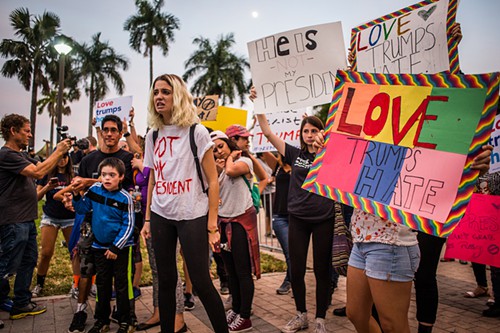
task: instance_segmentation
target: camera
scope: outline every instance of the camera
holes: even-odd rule
[[[69,128],[67,127],[69,126],[61,126],[56,128],[57,131],[61,137],[62,140],[69,139],[72,141],[76,141],[76,137],[75,136],[71,137],[67,132]]]
[[[80,150],[85,150],[89,148],[89,141],[85,138],[84,138],[77,140],[73,145],[73,146],[77,146]]]

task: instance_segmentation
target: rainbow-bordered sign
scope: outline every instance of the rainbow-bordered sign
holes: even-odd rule
[[[479,154],[489,138],[498,102],[500,73],[473,75],[433,74],[377,74],[337,71],[336,84],[326,126],[325,148],[318,154],[303,185],[305,189],[385,218],[434,235],[447,236],[462,216],[472,193],[479,172],[470,168],[473,158]]]

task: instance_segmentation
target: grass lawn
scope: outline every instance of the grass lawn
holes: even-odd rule
[[[68,293],[71,287],[72,281],[72,272],[68,249],[62,245],[64,238],[61,232],[59,231],[54,253],[45,282],[43,296],[60,295]],[[262,273],[275,272],[282,272],[286,270],[286,263],[265,253],[261,253],[261,263]],[[149,264],[148,257],[145,245],[141,243],[141,250],[144,264],[141,282],[141,286],[147,286],[152,284],[151,270]],[[215,262],[211,267],[212,275],[216,276]],[[42,213],[41,208],[44,202],[39,200],[39,217]],[[33,277],[32,287],[36,284],[36,268]],[[179,265],[181,276],[183,276],[181,260]],[[40,219],[36,219],[36,224],[39,228]],[[38,232],[38,244],[40,244],[40,232]]]

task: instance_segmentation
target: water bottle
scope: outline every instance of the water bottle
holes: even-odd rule
[[[134,201],[134,212],[138,213],[141,212],[141,205],[142,195],[139,189],[139,187],[140,186],[136,185],[134,190],[132,194],[132,197]]]

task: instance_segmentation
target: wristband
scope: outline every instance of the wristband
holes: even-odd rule
[[[123,134],[123,138],[124,136],[125,138],[131,135],[129,132],[127,132]]]
[[[134,127],[134,123],[132,122],[130,122],[129,125],[130,127]]]
[[[143,221],[146,223],[146,222],[149,223],[150,221],[151,220],[147,219]]]
[[[207,229],[207,232],[210,234],[214,234],[219,232],[219,230],[217,229],[211,230]]]

